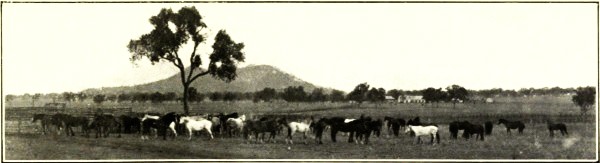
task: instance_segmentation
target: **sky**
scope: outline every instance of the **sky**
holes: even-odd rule
[[[237,42],[244,42],[246,59],[240,66],[267,64],[274,66],[299,78],[319,86],[338,89],[348,92],[360,83],[366,82],[373,87],[412,90],[430,87],[444,88],[455,83],[469,89],[489,89],[493,88],[514,89],[527,88],[596,86],[598,82],[598,49],[597,4],[591,3],[413,3],[373,4],[227,3],[206,3],[188,4],[184,3],[102,4],[22,4],[4,3],[2,9],[2,94],[46,93],[71,91],[75,92],[90,88],[137,85],[166,78],[179,71],[170,63],[161,63],[153,65],[146,61],[130,62],[130,54],[126,46],[129,41],[151,31],[153,27],[148,20],[163,8],[172,8],[175,12],[184,6],[196,6],[208,27],[205,32],[209,40],[198,48],[199,52],[206,62],[216,33],[223,28]],[[191,45],[187,45],[179,52],[186,57],[191,53]]]

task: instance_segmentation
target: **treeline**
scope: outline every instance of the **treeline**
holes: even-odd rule
[[[480,90],[469,90],[456,85],[450,86],[445,89],[439,88],[429,88],[421,90],[410,90],[392,89],[387,91],[383,88],[370,87],[367,83],[361,83],[355,87],[353,91],[347,94],[339,90],[333,90],[327,93],[321,88],[317,88],[307,92],[302,86],[290,86],[282,90],[277,90],[273,88],[265,88],[262,90],[254,92],[216,92],[200,93],[194,88],[190,88],[189,95],[191,102],[199,102],[207,100],[214,101],[237,101],[250,100],[255,102],[281,100],[289,102],[323,102],[328,101],[333,102],[348,101],[352,101],[360,103],[364,101],[377,102],[381,102],[386,100],[386,96],[390,96],[395,100],[409,96],[423,96],[423,99],[429,102],[444,102],[479,98],[496,97],[500,96],[505,97],[513,97],[555,95],[575,94],[578,89],[572,88],[562,88],[558,87],[548,88],[525,88],[517,90],[506,90],[499,88]],[[32,103],[41,98],[50,99],[67,102],[82,101],[90,99],[97,103],[108,102],[130,102],[134,103],[148,102],[157,103],[181,101],[182,94],[173,92],[137,92],[114,94],[88,94],[81,92],[78,93],[68,92],[61,93],[12,95],[10,94],[5,96],[5,100],[8,102],[18,98],[32,100]]]

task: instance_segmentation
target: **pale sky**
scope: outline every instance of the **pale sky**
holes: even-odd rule
[[[225,29],[235,41],[245,43],[246,62],[242,66],[250,64],[269,64],[319,86],[351,91],[358,83],[368,82],[371,86],[403,90],[423,89],[429,87],[444,88],[455,83],[469,89],[488,89],[492,88],[515,89],[523,88],[596,86],[598,81],[597,5],[592,3],[577,4],[521,3],[422,3],[368,4],[317,4],[257,3],[235,4],[211,3],[189,4],[13,4],[4,3],[2,7],[2,88],[4,94],[43,93],[71,91],[76,92],[84,89],[139,84],[160,80],[176,73],[177,69],[170,64],[151,65],[147,62],[139,62],[135,67],[129,60],[130,54],[125,46],[129,41],[151,31],[152,26],[147,20],[164,8],[172,8],[175,12],[183,6],[196,6],[208,27],[209,41],[198,48],[205,58],[212,51],[210,47],[218,30]],[[189,54],[191,50],[188,45],[180,54]]]

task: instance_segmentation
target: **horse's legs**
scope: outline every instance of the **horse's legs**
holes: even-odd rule
[[[210,128],[205,128],[208,133],[209,133],[211,141],[213,139],[214,139],[212,132]]]
[[[355,132],[349,132],[349,136],[348,141],[350,143],[354,142],[354,136]]]
[[[331,128],[331,138],[333,142],[336,142],[336,139],[337,129]]]
[[[553,131],[552,129],[549,129],[550,137],[553,137],[554,136]]]

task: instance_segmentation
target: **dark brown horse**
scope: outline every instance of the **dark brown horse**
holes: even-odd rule
[[[394,118],[386,116],[384,118],[384,122],[387,122],[387,129],[388,133],[394,133],[392,134],[398,138],[400,129],[405,127],[406,126],[406,122],[404,119],[400,118]]]
[[[52,117],[48,115],[44,114],[34,114],[32,119],[32,123],[34,123],[39,120],[40,122],[41,133],[44,135],[46,134],[46,132],[51,124],[52,124]]]
[[[561,123],[557,123],[555,124],[548,120],[547,123],[547,127],[549,131],[550,135],[550,137],[553,137],[554,135],[554,130],[560,130],[560,131],[563,136],[566,135],[568,136],[567,128],[565,124]]]
[[[507,130],[508,135],[509,134],[511,133],[510,130],[513,129],[518,129],[519,133],[522,134],[525,127],[524,123],[520,121],[510,121],[503,119],[499,119],[498,124],[504,124]]]
[[[121,136],[121,128],[122,124],[121,123],[117,118],[112,115],[104,114],[96,114],[90,126],[90,127],[95,129],[96,133],[95,137],[97,138],[102,137],[108,137],[111,132],[117,132],[118,136],[116,137],[120,138]]]

